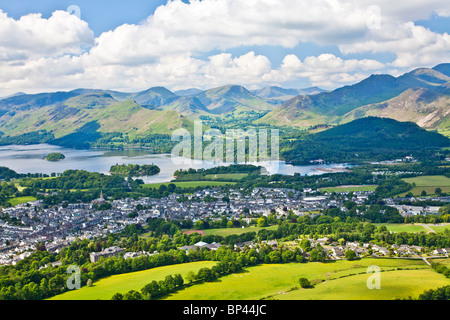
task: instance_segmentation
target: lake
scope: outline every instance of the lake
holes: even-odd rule
[[[61,173],[66,170],[73,169],[83,170],[108,174],[111,166],[117,164],[153,164],[159,166],[161,171],[158,175],[147,177],[141,177],[146,183],[155,183],[168,182],[173,179],[173,173],[179,169],[187,169],[191,168],[198,169],[202,168],[206,169],[215,167],[222,164],[210,161],[205,161],[193,160],[185,158],[173,157],[169,154],[154,154],[145,150],[81,150],[45,144],[39,144],[37,145],[16,145],[0,146],[0,166],[7,167],[19,173],[43,173],[47,174],[56,173]],[[274,162],[264,162],[256,164],[265,167],[270,174],[276,174],[293,175],[296,173],[303,175],[316,175],[331,172],[344,172],[349,165],[345,164],[312,165],[304,166],[294,166],[283,161],[278,161]],[[57,152],[64,154],[66,159],[56,162],[49,162],[44,159],[47,154]]]

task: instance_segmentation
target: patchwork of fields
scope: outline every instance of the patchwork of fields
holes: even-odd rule
[[[197,285],[173,294],[165,299],[172,300],[228,300],[279,299],[317,299],[321,300],[336,299],[381,299],[386,300],[411,297],[416,298],[425,290],[450,284],[450,280],[434,271],[421,260],[385,259],[368,258],[357,261],[338,261],[329,263],[283,264],[269,264],[251,267],[239,274],[234,274],[223,277],[216,282]],[[381,270],[381,290],[371,290],[367,288],[367,281],[370,276],[367,272],[367,268],[372,265],[378,265]],[[313,289],[298,289],[298,279],[304,277],[316,284]]]
[[[403,193],[399,196],[403,196],[410,192],[415,196],[420,196],[423,190],[429,195],[435,195],[436,188],[440,188],[443,193],[450,193],[450,178],[443,176],[420,176],[418,177],[408,178],[402,179],[406,182],[411,184],[415,183],[415,187],[411,190],[405,193]]]
[[[450,285],[450,279],[434,271],[423,260],[387,259],[366,258],[356,261],[349,261],[343,260],[325,263],[313,262],[308,263],[266,264],[247,268],[243,272],[222,277],[218,281],[199,284],[185,288],[166,297],[165,300],[251,300],[255,299],[304,300],[312,299],[317,300],[362,300],[366,299],[379,300],[385,300],[409,298],[416,298],[425,290]],[[138,290],[153,280],[162,280],[168,275],[178,273],[185,277],[188,271],[196,272],[203,267],[212,267],[216,262],[207,261],[160,267],[144,271],[112,276],[98,281],[91,287],[85,287],[55,297],[51,300],[108,300],[117,292],[125,293],[131,290]],[[368,289],[367,281],[372,274],[367,274],[367,267],[376,265],[380,268],[380,289]],[[314,284],[313,289],[300,289],[298,280],[304,276]],[[439,259],[440,263],[448,265],[450,259]]]

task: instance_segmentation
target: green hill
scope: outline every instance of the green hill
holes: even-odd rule
[[[156,134],[168,135],[178,128],[185,128],[192,131],[193,122],[173,110],[150,110],[137,104],[132,100],[121,102],[114,100],[111,95],[103,93],[98,93],[77,96],[69,99],[63,103],[56,106],[45,106],[31,111],[23,110],[17,111],[13,114],[6,114],[0,117],[0,131],[3,132],[3,137],[23,136],[28,134],[36,136],[35,132],[45,132],[53,136],[54,141],[46,135],[41,136],[46,138],[45,142],[50,142],[70,146],[88,146],[85,144],[94,142],[106,135],[111,137],[116,136],[123,143],[130,140],[144,138]],[[20,142],[20,138],[15,140]]]
[[[328,162],[338,162],[368,160],[386,160],[413,154],[424,154],[428,150],[434,150],[450,146],[450,139],[437,133],[428,131],[411,122],[401,122],[387,118],[368,117],[359,119],[309,136],[305,139],[285,143],[281,147],[281,154],[285,160],[300,163],[307,163],[312,160],[323,159]]]

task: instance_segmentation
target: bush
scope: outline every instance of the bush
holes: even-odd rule
[[[301,287],[304,288],[311,288],[312,286],[309,280],[305,278],[300,278],[299,281]]]

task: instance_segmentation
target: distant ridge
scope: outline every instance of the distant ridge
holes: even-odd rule
[[[345,86],[330,92],[324,92],[314,95],[302,95],[296,96],[255,122],[257,124],[263,124],[278,123],[282,125],[307,127],[322,124],[336,124],[369,115],[391,117],[395,119],[413,121],[431,127],[447,127],[449,123],[446,119],[449,107],[448,102],[450,83],[450,64],[441,64],[432,69],[424,68],[419,68],[398,77],[383,74],[373,75],[353,85]],[[417,98],[415,106],[416,111],[412,112],[411,100],[419,87],[423,89],[421,95]],[[391,105],[391,111],[394,104],[398,107],[391,112],[383,114],[381,105]],[[432,122],[426,120],[427,116],[434,118]],[[408,90],[412,90],[408,93],[402,94]],[[405,103],[400,103],[403,98]],[[377,113],[375,106],[379,108]]]

